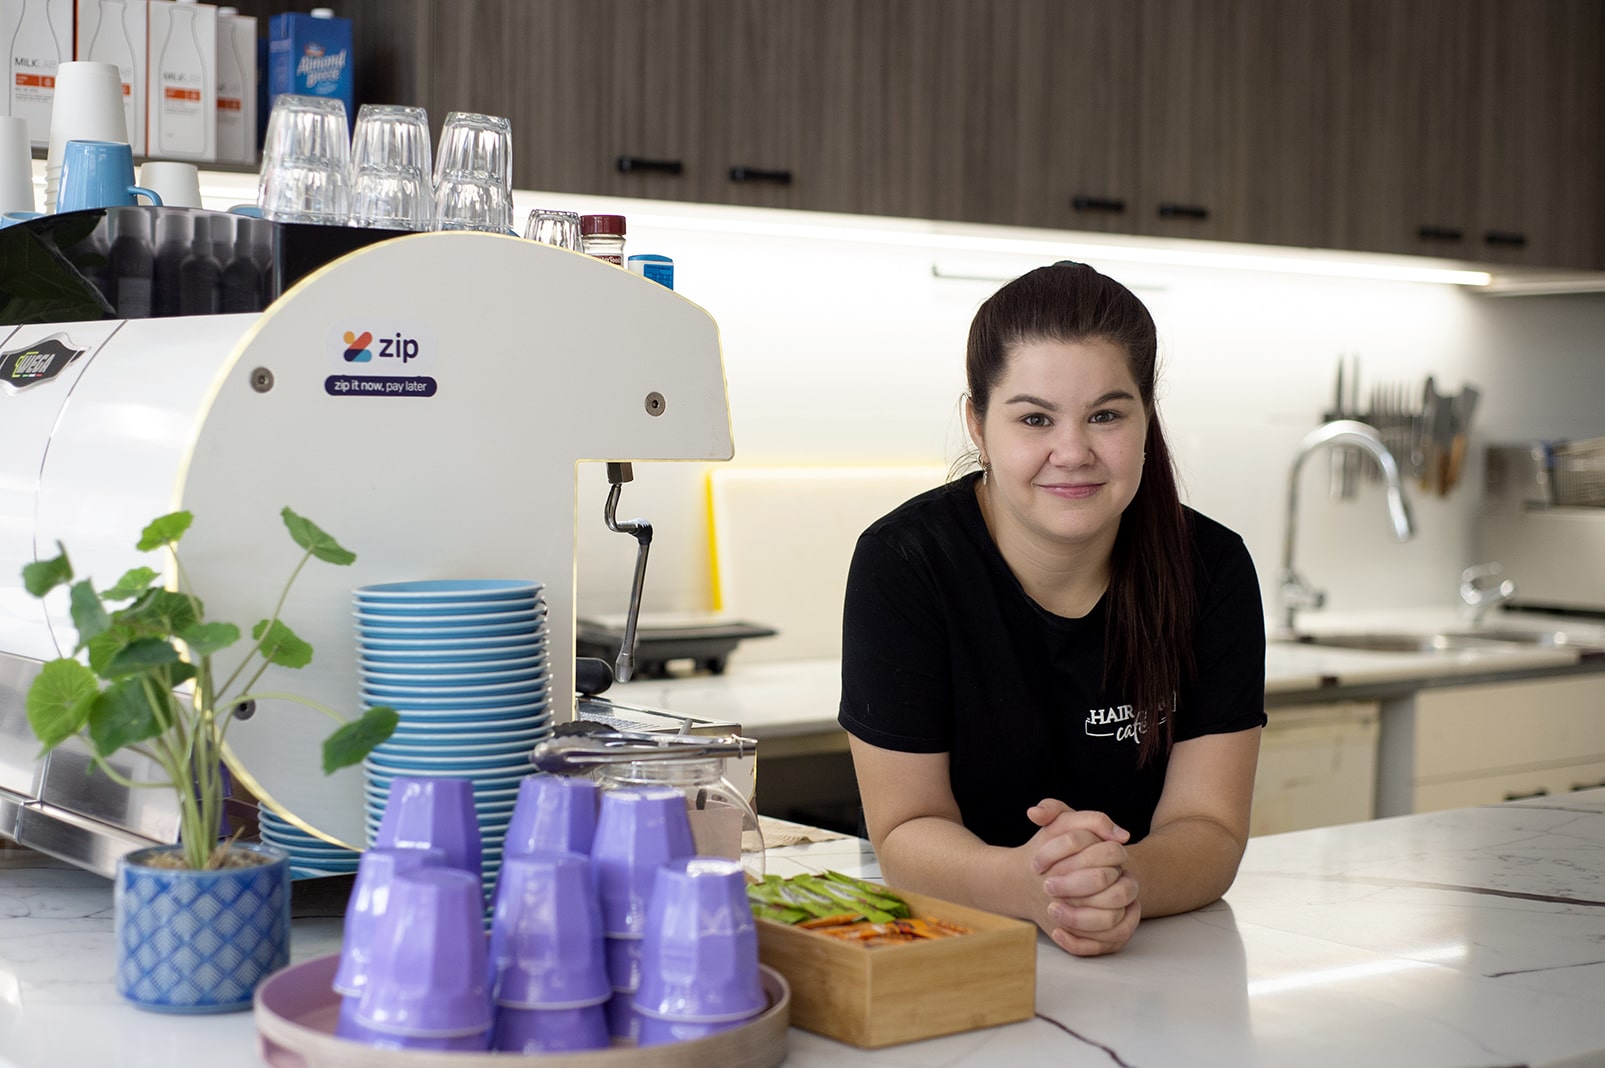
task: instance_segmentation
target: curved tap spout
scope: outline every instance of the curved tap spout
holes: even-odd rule
[[[1358,420],[1335,420],[1323,424],[1309,433],[1300,444],[1290,470],[1288,486],[1282,564],[1279,580],[1279,600],[1283,635],[1292,635],[1296,611],[1302,607],[1319,607],[1324,601],[1324,594],[1312,589],[1294,568],[1294,555],[1299,473],[1305,459],[1323,445],[1334,444],[1354,445],[1363,448],[1376,459],[1385,477],[1387,506],[1396,537],[1402,542],[1410,539],[1415,533],[1409,506],[1404,496],[1402,481],[1396,461],[1374,428]]]

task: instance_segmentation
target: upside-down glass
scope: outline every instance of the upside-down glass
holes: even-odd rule
[[[359,110],[352,142],[352,205],[350,222],[356,226],[420,231],[432,229],[434,211],[432,150],[427,115],[422,107],[363,104]]]
[[[350,143],[344,105],[339,99],[285,94],[278,97],[269,118],[259,180],[258,203],[265,217],[274,221],[344,225],[350,216]]]
[[[523,235],[526,239],[559,247],[577,252],[581,250],[580,217],[577,212],[537,209],[530,212]]]
[[[511,127],[508,118],[475,113],[451,112],[443,125],[434,171],[436,229],[445,230],[471,230],[510,233],[512,224],[512,170]]]

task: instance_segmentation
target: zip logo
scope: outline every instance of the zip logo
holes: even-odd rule
[[[352,326],[343,324],[331,331],[329,351],[331,362],[343,367],[362,365],[362,374],[374,375],[417,374],[425,372],[433,362],[434,346],[432,336],[423,324],[403,321],[389,321]]]

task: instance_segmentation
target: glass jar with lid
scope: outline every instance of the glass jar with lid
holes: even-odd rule
[[[689,822],[698,855],[723,857],[741,862],[750,880],[760,881],[764,874],[764,844],[757,816],[745,791],[732,782],[725,758],[700,756],[681,759],[657,759],[646,761],[628,761],[600,766],[592,773],[602,789],[672,787],[685,797]]]

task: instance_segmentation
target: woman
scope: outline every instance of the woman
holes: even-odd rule
[[[1116,952],[1131,938],[1140,917],[1180,913],[1214,901],[1230,886],[1245,846],[1263,710],[1265,630],[1253,564],[1239,536],[1180,504],[1172,463],[1154,405],[1156,338],[1152,317],[1131,291],[1087,266],[1067,262],[1029,272],[992,296],[974,317],[968,342],[966,420],[981,470],[913,499],[867,529],[856,546],[846,592],[840,722],[848,732],[868,831],[889,883],[1033,921],[1062,948],[1079,956]]]

